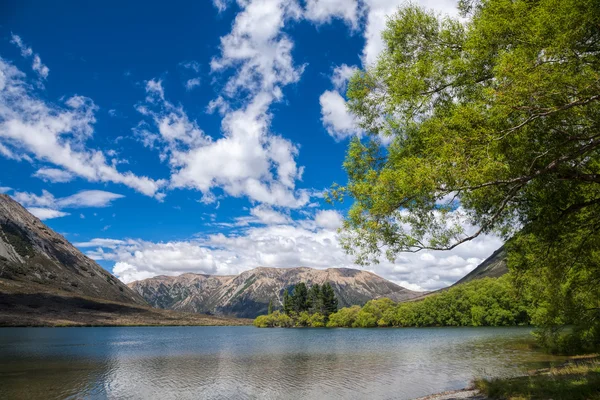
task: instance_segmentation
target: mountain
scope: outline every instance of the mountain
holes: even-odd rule
[[[454,284],[453,286],[470,281],[487,277],[494,278],[499,277],[507,273],[508,273],[507,260],[507,254],[503,245],[473,270],[468,274]]]
[[[50,229],[18,203],[6,195],[0,194],[0,278],[29,284],[38,285],[70,293],[128,304],[146,305],[145,300],[96,263],[84,255],[60,235]]]
[[[397,301],[401,301],[416,297],[419,293],[408,290],[367,271],[344,268],[332,268],[321,270],[306,267],[290,268],[272,268],[260,267],[232,276],[220,276],[189,273],[174,277],[168,276],[160,276],[130,283],[129,287],[141,295],[147,302],[156,307],[167,309],[224,315],[234,315],[238,317],[252,318],[267,312],[268,304],[271,299],[275,307],[282,307],[283,291],[300,282],[305,282],[308,286],[329,282],[335,291],[340,306],[361,305],[374,298],[387,297]]]
[[[19,204],[8,196],[0,194],[0,326],[57,326],[118,325],[235,325],[248,324],[252,321],[154,309],[150,307],[142,297],[73,246],[62,236],[53,231]]]

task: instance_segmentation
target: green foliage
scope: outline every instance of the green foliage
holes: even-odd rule
[[[528,310],[527,301],[519,297],[512,285],[509,276],[499,278],[487,278],[462,284],[419,301],[397,304],[386,298],[371,300],[362,307],[343,308],[330,316],[327,327],[360,327],[365,328],[381,326],[417,327],[430,326],[509,326],[529,324],[530,320]]]
[[[333,313],[335,313],[338,309],[338,301],[335,295],[335,293],[329,282],[326,282],[321,288],[321,295],[322,311],[326,317]]]
[[[271,327],[289,327],[293,326],[293,322],[291,317],[285,314],[275,310],[272,314],[259,316],[253,322],[254,326],[262,328]]]
[[[600,364],[597,359],[589,362],[570,363],[564,366],[530,376],[512,378],[480,379],[475,382],[476,388],[490,398],[498,398],[514,400],[531,399],[579,400],[600,399]]]
[[[509,265],[516,277],[517,285],[523,293],[533,299],[532,323],[544,329],[537,333],[539,342],[546,348],[555,353],[570,354],[594,352],[600,349],[600,267],[600,236],[597,231],[598,224],[587,210],[572,224],[577,224],[577,229],[561,231],[551,225],[534,233],[526,229],[509,243],[510,254]],[[545,245],[551,241],[552,246]]]
[[[315,284],[309,290],[304,282],[302,282],[293,287],[293,293],[290,297],[287,288],[284,292],[283,297],[283,313],[276,311],[272,312],[272,302],[269,303],[269,314],[257,317],[253,324],[258,327],[323,327],[327,324],[329,315],[337,311],[338,301],[330,284],[327,283],[322,286]]]
[[[269,300],[268,309],[268,313],[269,315],[272,314],[273,310],[273,303],[272,299]]]
[[[283,295],[283,306],[284,312],[286,315],[290,315],[293,310],[293,304],[291,296],[289,294],[287,289],[285,289]]]
[[[307,302],[308,310],[312,313],[323,312],[323,299],[320,284],[315,284],[309,289],[308,294]]]
[[[343,308],[334,313],[329,316],[329,320],[326,325],[328,327],[352,327],[358,315],[361,310],[360,306],[355,305],[355,306]]]
[[[293,309],[296,313],[300,313],[308,310],[309,306],[308,301],[308,290],[306,284],[303,282],[299,282],[294,288],[292,298]]]
[[[348,107],[371,138],[351,141],[344,165],[349,178],[346,187],[333,186],[332,198],[349,197],[354,201],[344,225],[342,244],[361,263],[378,262],[383,248],[392,262],[399,252],[426,249],[450,249],[481,234],[495,233],[509,240],[509,265],[523,294],[534,302],[531,319],[545,330],[539,334],[543,344],[559,351],[587,351],[600,347],[600,133],[600,4],[598,0],[463,0],[460,5],[466,21],[439,16],[409,3],[389,19],[383,37],[385,48],[375,64],[354,75],[348,87]],[[420,309],[430,302],[407,307],[397,318],[397,324],[497,325],[518,323],[519,316],[501,305],[493,311],[483,300],[471,303],[457,297],[448,310]],[[390,312],[375,323],[392,324]],[[361,315],[360,324],[373,325],[373,319]],[[568,323],[575,328],[566,332],[558,328]],[[379,138],[384,137],[390,145],[382,146]],[[469,224],[480,229],[467,230]]]

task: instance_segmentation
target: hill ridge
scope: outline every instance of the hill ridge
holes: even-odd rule
[[[341,306],[361,305],[374,298],[387,297],[397,301],[402,301],[421,295],[385,279],[369,271],[349,268],[337,268],[317,269],[305,266],[284,268],[266,267],[261,266],[232,275],[182,274],[178,276],[163,277],[159,276],[129,283],[128,286],[136,291],[153,306],[168,309],[244,317],[254,317],[266,312],[271,299],[277,308],[282,305],[283,290],[303,281],[309,285],[329,282],[335,291]]]

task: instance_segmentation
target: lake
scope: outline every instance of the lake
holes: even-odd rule
[[[87,328],[0,328],[0,399],[118,398],[123,399],[368,399],[409,399],[446,390],[463,388],[476,376],[503,376],[519,374],[526,370],[539,367],[552,360],[549,356],[528,349],[523,343],[531,339],[530,330],[525,328],[422,328],[390,329],[263,329],[243,327],[109,327]]]

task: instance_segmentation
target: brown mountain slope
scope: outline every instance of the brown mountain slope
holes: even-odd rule
[[[470,281],[487,277],[494,278],[499,277],[507,273],[508,273],[507,260],[506,261],[507,254],[503,245],[473,270],[468,274],[451,286],[453,286]]]
[[[61,236],[51,230],[19,204],[6,195],[0,195],[0,326],[72,326],[153,325],[240,325],[251,324],[250,320],[226,318],[151,308],[143,298],[93,261],[85,256]]]
[[[161,276],[130,283],[129,286],[140,294],[152,305],[160,308],[186,311],[201,312],[250,318],[266,313],[269,301],[272,300],[276,308],[282,306],[282,298],[284,290],[300,282],[305,282],[308,286],[330,282],[342,307],[364,303],[374,298],[387,297],[397,301],[405,300],[420,295],[366,271],[344,268],[332,268],[321,270],[303,267],[295,268],[271,268],[259,267],[234,276],[218,276],[195,274],[185,274],[175,277]]]
[[[128,304],[146,305],[145,300],[96,263],[84,255],[67,241],[64,237],[54,232],[7,195],[0,194],[0,279],[17,281],[30,285],[42,285],[46,290],[53,289],[80,295]]]

